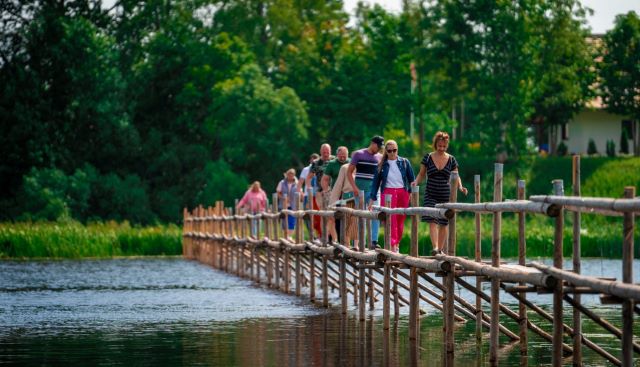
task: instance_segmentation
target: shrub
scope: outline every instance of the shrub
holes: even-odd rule
[[[566,156],[568,151],[568,149],[565,143],[564,142],[560,142],[556,149],[556,154],[559,156]]]
[[[32,168],[30,172],[24,176],[21,194],[21,201],[24,205],[22,219],[35,220],[55,220],[72,216],[77,217],[82,217],[89,207],[88,202],[91,190],[91,186],[87,174],[78,168],[72,175],[67,175],[59,169],[49,168],[40,169]]]
[[[620,153],[625,154],[629,154],[629,148],[628,137],[625,129],[622,129],[620,140]]]
[[[594,155],[598,153],[596,145],[594,140],[593,139],[589,139],[588,143],[587,152],[588,155]]]
[[[615,148],[615,144],[613,140],[607,140],[606,147],[606,155],[609,157],[615,157],[616,155]]]

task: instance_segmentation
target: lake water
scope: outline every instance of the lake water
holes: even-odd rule
[[[214,366],[351,366],[442,365],[442,317],[436,310],[422,302],[421,337],[417,347],[408,341],[407,307],[401,308],[401,318],[388,334],[382,331],[381,309],[369,311],[366,322],[357,321],[357,307],[351,301],[348,316],[340,315],[337,293],[331,294],[330,302],[337,306],[327,309],[311,304],[307,298],[284,294],[219,271],[202,264],[177,258],[140,258],[136,259],[42,261],[0,261],[0,364],[11,365],[117,366],[122,365],[158,366],[195,365]],[[456,366],[485,366],[488,361],[488,342],[476,347],[474,321],[458,325],[456,332]],[[551,361],[550,344],[529,332],[529,357],[521,361],[518,346],[501,337],[500,365],[548,365]],[[583,261],[583,273],[620,278],[620,260],[594,260]],[[618,355],[620,341],[592,323],[585,321],[584,328],[586,336]],[[620,324],[620,306],[601,306],[597,296],[583,296],[583,301],[615,324]],[[606,361],[585,348],[585,364],[592,366],[607,365]],[[529,295],[532,299],[550,309],[551,295]],[[634,271],[637,283],[640,273],[640,262],[636,261]],[[504,294],[501,300],[516,307],[516,303]],[[473,298],[460,289],[459,294],[473,303]],[[512,322],[501,316],[505,324],[517,332]],[[540,323],[549,332],[550,324]],[[566,312],[567,320],[570,324],[570,313]]]

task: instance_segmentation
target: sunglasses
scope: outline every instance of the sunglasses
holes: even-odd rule
[[[386,150],[388,153],[394,153],[398,151],[398,149],[390,149]]]

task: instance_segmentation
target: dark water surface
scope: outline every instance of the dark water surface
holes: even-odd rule
[[[190,365],[219,366],[378,366],[413,365],[442,366],[442,318],[436,310],[421,301],[421,306],[426,312],[421,321],[421,338],[417,347],[408,341],[407,307],[401,308],[401,319],[388,334],[382,331],[381,303],[375,311],[369,311],[366,322],[358,322],[356,308],[351,301],[348,316],[342,316],[338,310],[339,300],[336,294],[331,295],[334,308],[325,309],[309,303],[308,298],[285,295],[198,263],[177,258],[132,259],[61,261],[0,261],[0,365],[115,366],[120,365],[163,366]],[[488,361],[488,343],[477,347],[475,340],[475,322],[459,324],[456,333],[456,366],[485,366]],[[504,337],[500,365],[548,365],[551,361],[551,344],[529,332],[529,357],[521,360],[518,344],[509,344]],[[583,263],[583,272],[620,278],[620,260],[588,260]],[[584,328],[588,337],[618,355],[620,342],[597,326],[585,321]],[[616,324],[620,323],[620,306],[601,306],[596,296],[588,296],[583,301]],[[608,365],[605,360],[585,350],[585,364],[592,366]],[[530,295],[532,299],[550,309],[551,295]],[[513,323],[501,315],[501,320],[517,333]],[[472,303],[475,299],[460,289],[458,293]],[[505,295],[503,299],[514,308],[518,305]],[[551,331],[550,324],[540,323],[545,330]],[[639,271],[637,261],[634,270],[637,279]],[[566,312],[566,322],[570,323],[570,313]]]

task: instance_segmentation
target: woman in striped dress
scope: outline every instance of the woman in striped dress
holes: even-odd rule
[[[424,206],[434,208],[435,204],[448,202],[450,197],[450,186],[449,181],[451,172],[458,171],[458,164],[455,157],[446,152],[449,142],[449,136],[446,132],[438,131],[433,138],[433,147],[434,151],[424,156],[421,162],[421,168],[412,185],[419,185],[424,178],[427,177],[427,183],[424,198]],[[448,220],[424,216],[422,220],[430,223],[430,237],[433,248],[432,255],[442,254],[447,237],[448,227]],[[462,184],[459,177],[457,187],[466,195],[468,191]]]

